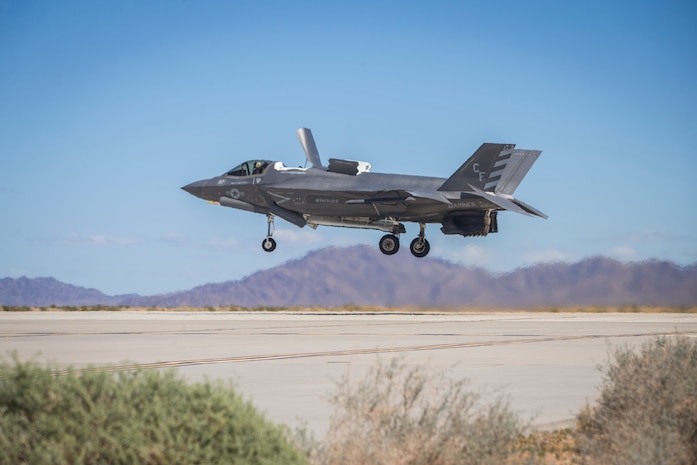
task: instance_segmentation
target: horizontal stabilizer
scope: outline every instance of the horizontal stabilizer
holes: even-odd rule
[[[500,196],[495,193],[484,191],[473,186],[470,186],[473,192],[483,198],[497,205],[503,209],[530,216],[538,216],[547,219],[547,215],[522,202],[512,198],[508,198]]]
[[[521,201],[516,199],[512,199],[512,201],[522,208],[530,213],[530,215],[537,216],[546,219],[548,219],[548,215],[545,214],[531,206]]]

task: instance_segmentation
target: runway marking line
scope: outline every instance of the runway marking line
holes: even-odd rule
[[[603,339],[636,337],[667,336],[677,334],[674,332],[652,332],[648,333],[632,333],[608,335],[589,335],[531,338],[508,340],[486,341],[409,346],[362,349],[354,349],[298,353],[259,355],[237,356],[155,362],[97,367],[75,368],[53,371],[51,375],[58,376],[73,373],[78,374],[86,372],[107,372],[130,371],[140,369],[155,369],[227,363],[235,363],[321,357],[326,357],[360,355],[453,349],[537,343],[567,341],[590,339]],[[687,331],[679,333],[691,336],[697,335],[697,331]]]

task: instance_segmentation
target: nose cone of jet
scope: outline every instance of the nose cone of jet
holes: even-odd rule
[[[203,198],[204,187],[206,186],[206,181],[196,181],[180,188],[185,191],[199,198]]]

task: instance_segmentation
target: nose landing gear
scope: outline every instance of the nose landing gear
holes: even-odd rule
[[[275,240],[271,237],[266,237],[262,242],[262,246],[263,250],[267,252],[271,252],[274,251],[277,245]]]
[[[262,247],[264,251],[269,252],[273,252],[276,248],[277,245],[275,240],[272,237],[275,228],[274,219],[273,215],[269,214],[267,217],[268,226],[266,238],[262,242]]]

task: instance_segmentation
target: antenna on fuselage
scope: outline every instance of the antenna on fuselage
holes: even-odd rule
[[[306,163],[311,162],[313,167],[320,167],[322,166],[318,151],[313,137],[310,129],[306,128],[301,128],[297,130],[297,135],[298,139],[306,154]]]

